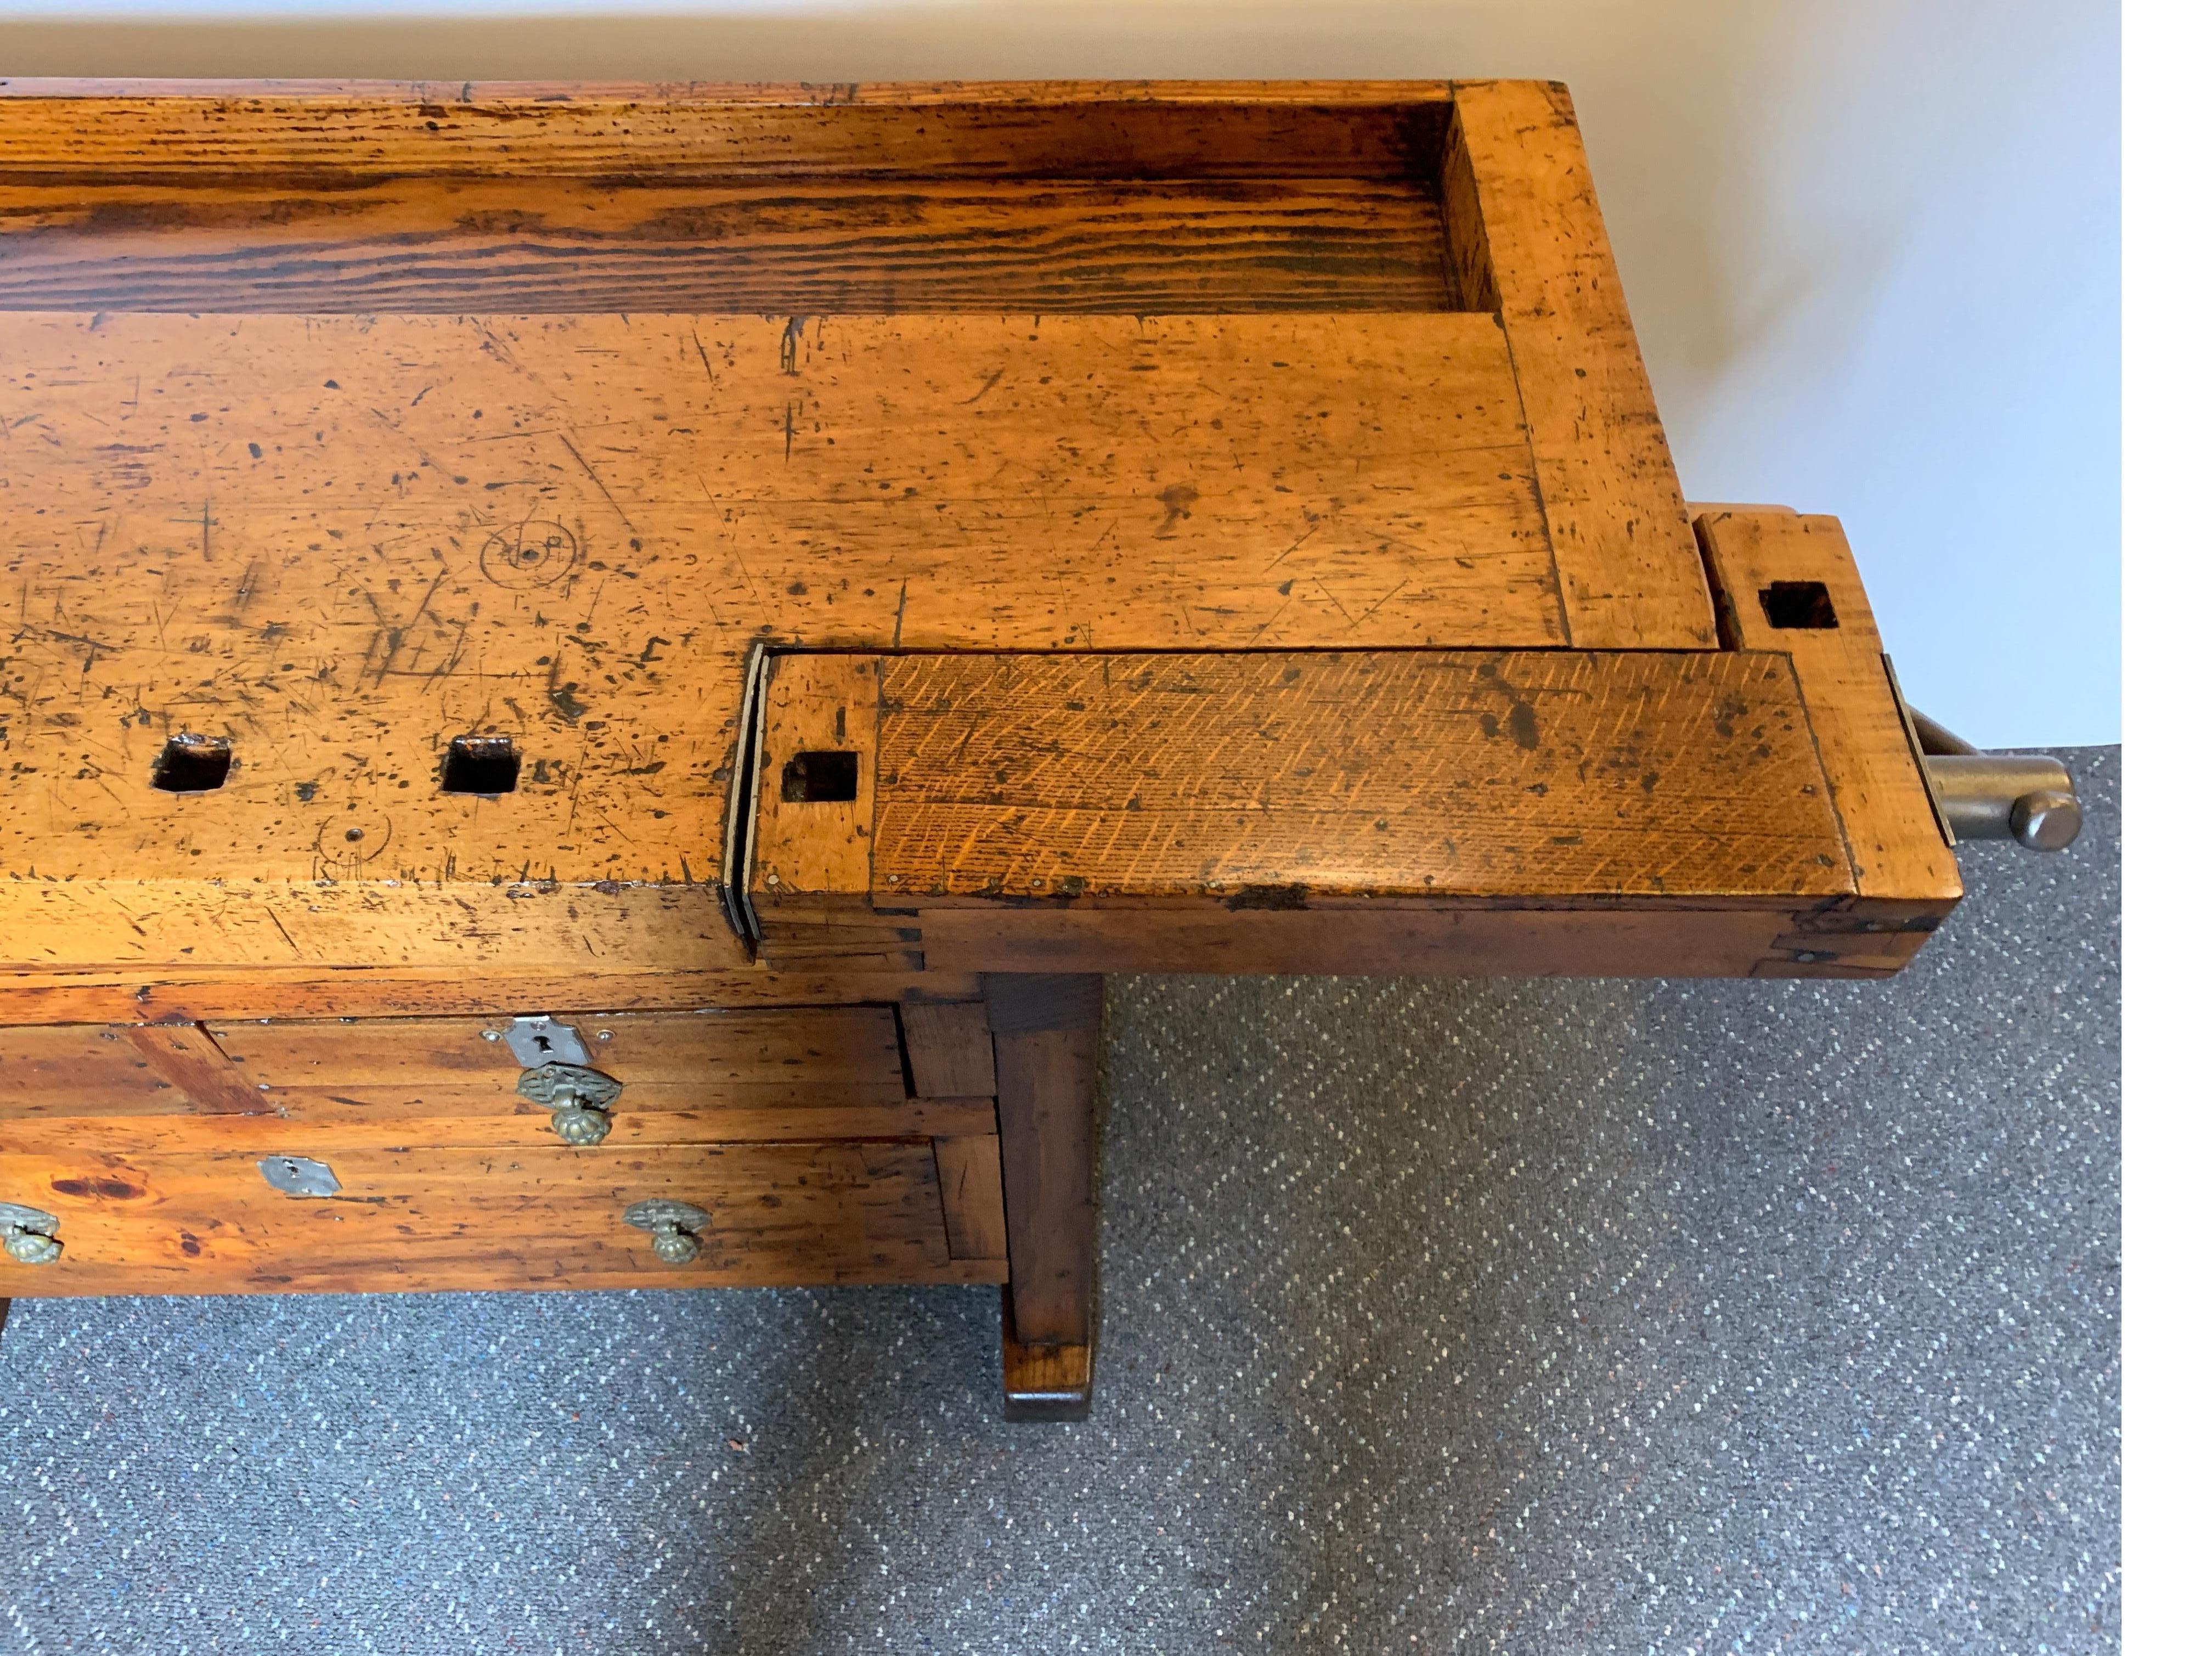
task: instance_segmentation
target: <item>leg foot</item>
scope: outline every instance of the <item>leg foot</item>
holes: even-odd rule
[[[1006,1409],[1009,1420],[1080,1420],[1087,1415],[1091,1394],[1096,1210],[1092,1192],[1095,1070],[1103,984],[1097,976],[987,976],[983,985],[995,1057],[1010,1281],[1002,1302]]]
[[[1010,1422],[1080,1422],[1089,1416],[1092,1388],[1091,1346],[1024,1344],[1016,1338],[1011,1292],[1002,1304],[1002,1345],[1005,1418]]]

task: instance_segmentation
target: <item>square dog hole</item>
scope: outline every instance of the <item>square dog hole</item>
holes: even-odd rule
[[[492,795],[514,792],[519,782],[520,759],[511,738],[495,736],[463,736],[451,740],[443,761],[440,783],[442,792],[476,795]]]
[[[233,759],[228,740],[181,733],[168,738],[157,758],[151,781],[155,788],[177,794],[209,792],[221,788],[227,780]]]
[[[787,762],[781,772],[781,799],[787,802],[851,802],[857,799],[859,754],[854,751],[801,751]]]
[[[1776,629],[1835,629],[1839,625],[1826,583],[1818,581],[1777,581],[1760,589],[1758,597],[1769,624]]]

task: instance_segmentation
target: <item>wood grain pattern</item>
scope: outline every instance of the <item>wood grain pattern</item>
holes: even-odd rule
[[[1011,1289],[1002,1291],[1001,1337],[1004,1414],[1008,1422],[1079,1422],[1089,1416],[1093,1388],[1093,1352],[1090,1344],[1030,1344],[1018,1338]]]
[[[930,910],[926,922],[928,958],[988,972],[1148,971],[1391,976],[1668,977],[1771,976],[1887,977],[1899,970],[1917,942],[1863,923],[1850,912],[1855,898],[1650,903],[1616,901],[1377,902],[1295,910],[1230,910],[1221,906],[1036,907],[1012,917],[989,907],[956,906]],[[1926,931],[1933,925],[1922,915],[1908,922]]]
[[[788,1285],[842,1282],[1004,1281],[1005,1262],[950,1258],[931,1143],[927,1141],[654,1148],[595,1157],[562,1148],[353,1150],[330,1159],[342,1190],[331,1198],[287,1198],[260,1177],[258,1148],[164,1155],[100,1152],[7,1156],[3,1199],[32,1202],[60,1217],[64,1256],[50,1266],[7,1269],[6,1289],[19,1297],[105,1294]],[[694,1203],[714,1215],[696,1263],[676,1269],[656,1260],[646,1233],[621,1223],[628,1203],[663,1195]]]
[[[1558,83],[1496,81],[1456,92],[1443,196],[1449,242],[1466,301],[1498,307],[1526,404],[1547,527],[1557,560],[1569,641],[1585,648],[1709,648],[1715,642],[1711,602],[1699,572],[1689,520],[1610,250],[1570,98]]]
[[[507,1020],[428,1018],[228,1021],[213,1030],[191,1025],[0,1030],[0,1151],[258,1145],[321,1154],[315,1147],[544,1146],[550,1117],[516,1093],[523,1070],[500,1034]],[[990,1095],[909,1099],[890,1008],[852,1006],[721,1013],[555,1014],[579,1031],[593,1067],[623,1084],[606,1145],[973,1135],[996,1132]],[[210,1110],[246,1116],[234,1131],[205,1117]]]
[[[91,1027],[0,1027],[0,1119],[38,1118],[97,1113],[133,1116],[193,1112],[198,1106],[188,1091],[158,1068],[123,1029]]]
[[[822,1006],[670,1013],[578,1012],[556,1005],[532,1012],[574,1030],[592,1066],[620,1080],[636,1079],[723,1089],[788,1085],[795,1080],[840,1088],[904,1089],[895,1014],[889,1006]],[[403,1087],[450,1081],[509,1087],[523,1068],[505,1039],[507,1020],[433,1017],[411,1019],[224,1021],[210,1026],[207,1034],[257,1082],[344,1088],[378,1085]]]
[[[552,1014],[577,1030],[592,1067],[623,1085],[615,1114],[759,1106],[902,1105],[907,1098],[894,1015],[887,1007],[848,1007],[728,1013]],[[524,1072],[503,1038],[486,1040],[484,1032],[505,1027],[475,1019],[428,1018],[416,1020],[224,1021],[208,1032],[247,1081],[294,1120],[313,1121],[414,1114],[543,1115],[518,1097],[514,1088]]]
[[[204,180],[212,178],[277,178],[305,184],[386,177],[541,177],[579,174],[708,180],[818,175],[1104,178],[1231,178],[1255,174],[1398,179],[1430,177],[1449,112],[1446,82],[1029,82],[817,85],[34,81],[18,77],[0,88],[0,178]]]
[[[1439,170],[1438,193],[1446,275],[1459,308],[1494,313],[1500,309],[1496,271],[1485,227],[1475,161],[1468,148],[1468,136],[1456,112],[1447,134]],[[1507,155],[1492,158],[1492,166],[1508,161]]]
[[[934,1145],[939,1188],[944,1203],[950,1254],[952,1258],[1006,1260],[1008,1252],[1002,1186],[1000,1144],[994,1125],[988,1135],[939,1137]]]
[[[1068,977],[1048,982],[1000,975],[986,979],[987,1002],[993,1027],[999,1081],[1000,1142],[1006,1226],[1011,1337],[1025,1345],[1088,1345],[1091,1337],[1097,1220],[1093,1166],[1097,1033],[1103,1008],[1102,983],[1094,976]]]
[[[1778,508],[1710,510],[1697,521],[1730,646],[1747,650],[1788,650],[1806,686],[1807,704],[1849,845],[1858,895],[1867,899],[1902,901],[1913,910],[1938,917],[1961,895],[1956,862],[1944,839],[1903,728],[1903,718],[1883,664],[1881,636],[1840,524],[1833,517],[1796,514]],[[1771,623],[1759,600],[1762,589],[1784,581],[1817,581],[1826,588],[1836,626],[1779,628]]]
[[[374,970],[259,966],[243,972],[224,965],[198,969],[187,959],[159,972],[95,968],[0,971],[0,1026],[222,1020],[228,1018],[404,1017],[462,1014],[512,1016],[565,1002],[599,1010],[668,1010],[892,1002],[905,994],[949,1000],[979,993],[974,974],[953,972],[880,974],[787,972],[739,965],[721,971],[563,970],[457,972],[447,965],[388,966]]]
[[[1901,968],[1948,905],[1939,895],[1893,899],[1859,890],[1794,658],[1782,650],[1711,652],[923,655],[884,658],[881,715],[855,741],[877,788],[866,904],[855,888],[764,912],[762,954],[772,963],[877,959],[889,935],[934,971],[1015,972],[1134,971],[1388,973],[1886,977]],[[1838,742],[1880,741],[1880,731],[1837,730]]]
[[[710,886],[444,882],[332,879],[258,881],[243,865],[252,848],[233,844],[234,881],[113,878],[50,881],[29,874],[0,878],[0,946],[10,976],[84,967],[125,967],[149,979],[263,968],[319,969],[326,982],[366,965],[487,969],[508,976],[574,979],[616,969],[649,970],[656,961],[670,971],[734,978],[746,961]],[[161,831],[157,812],[144,821],[123,819],[124,831]],[[190,855],[190,828],[177,832],[181,850]]]
[[[801,1102],[750,1101],[738,1106],[617,1111],[608,1139],[593,1147],[564,1147],[549,1129],[547,1111],[526,1107],[509,1114],[466,1113],[467,1099],[449,1114],[379,1109],[307,1117],[298,1113],[135,1116],[68,1113],[0,1118],[0,1154],[71,1156],[141,1152],[187,1156],[222,1153],[303,1155],[323,1160],[356,1151],[562,1149],[581,1158],[657,1153],[657,1148],[896,1139],[990,1137],[996,1133],[995,1103],[988,1099],[843,1102],[819,1094]],[[424,1111],[443,1108],[444,1100],[434,1093],[423,1098]]]
[[[803,637],[832,646],[1480,641],[1557,642],[1555,606],[1502,347],[1490,318],[1442,316],[1301,320],[1066,319],[821,324],[592,318],[507,321],[6,318],[6,566],[21,617],[0,683],[17,796],[0,825],[7,966],[198,962],[726,970],[732,950],[702,885],[715,863],[742,657],[758,637]],[[443,743],[462,733],[509,735],[524,757],[519,791],[489,800],[436,791]],[[145,784],[162,740],[187,728],[234,740],[234,776],[220,793],[167,796]],[[64,865],[76,888],[31,879]]]
[[[872,893],[884,905],[969,898],[1093,902],[1190,898],[1251,908],[1383,898],[1819,896],[1851,890],[1835,822],[1789,658],[1776,654],[1262,653],[1227,655],[912,655],[886,659],[878,746]]]
[[[915,1093],[922,1099],[993,1095],[997,1089],[990,1026],[981,999],[950,1003],[909,1000],[900,1007],[898,1015]]]
[[[875,795],[874,767],[855,761],[850,798],[797,798],[785,786],[785,771],[810,752],[850,752],[877,719],[882,667],[874,656],[809,655],[782,657],[764,683],[762,757],[755,781],[755,813],[758,830],[752,866],[756,906],[788,911],[794,904],[814,910],[825,896],[866,890]]]
[[[1212,314],[1276,310],[1418,312],[1458,308],[1446,271],[1442,216],[1434,192],[1419,183],[1307,178],[1150,181],[873,180],[709,185],[580,178],[379,178],[305,186],[297,182],[0,184],[0,309],[489,314],[497,312],[1012,313]]]
[[[258,1114],[270,1106],[205,1029],[197,1024],[132,1026],[118,1032],[154,1070],[174,1085],[200,1111],[210,1113]],[[0,1113],[8,1106],[0,1101]]]

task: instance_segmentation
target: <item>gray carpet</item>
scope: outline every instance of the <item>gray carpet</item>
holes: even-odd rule
[[[2092,827],[2063,857],[1966,847],[1969,901],[1893,985],[1120,979],[1109,988],[1100,1397],[1087,1426],[1011,1428],[997,1419],[995,1290],[939,1290],[21,1303],[0,1346],[0,1602],[18,1651],[671,1653],[674,1652],[1253,1650],[2093,1652],[2118,1649],[2118,754],[2081,750]]]

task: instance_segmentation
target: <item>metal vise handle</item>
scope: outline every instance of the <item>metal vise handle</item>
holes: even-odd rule
[[[2072,776],[2062,762],[2049,756],[1985,754],[1917,709],[1908,709],[1932,793],[1955,838],[2012,839],[2033,850],[2056,852],[2070,844],[2080,832],[2082,817]]]

